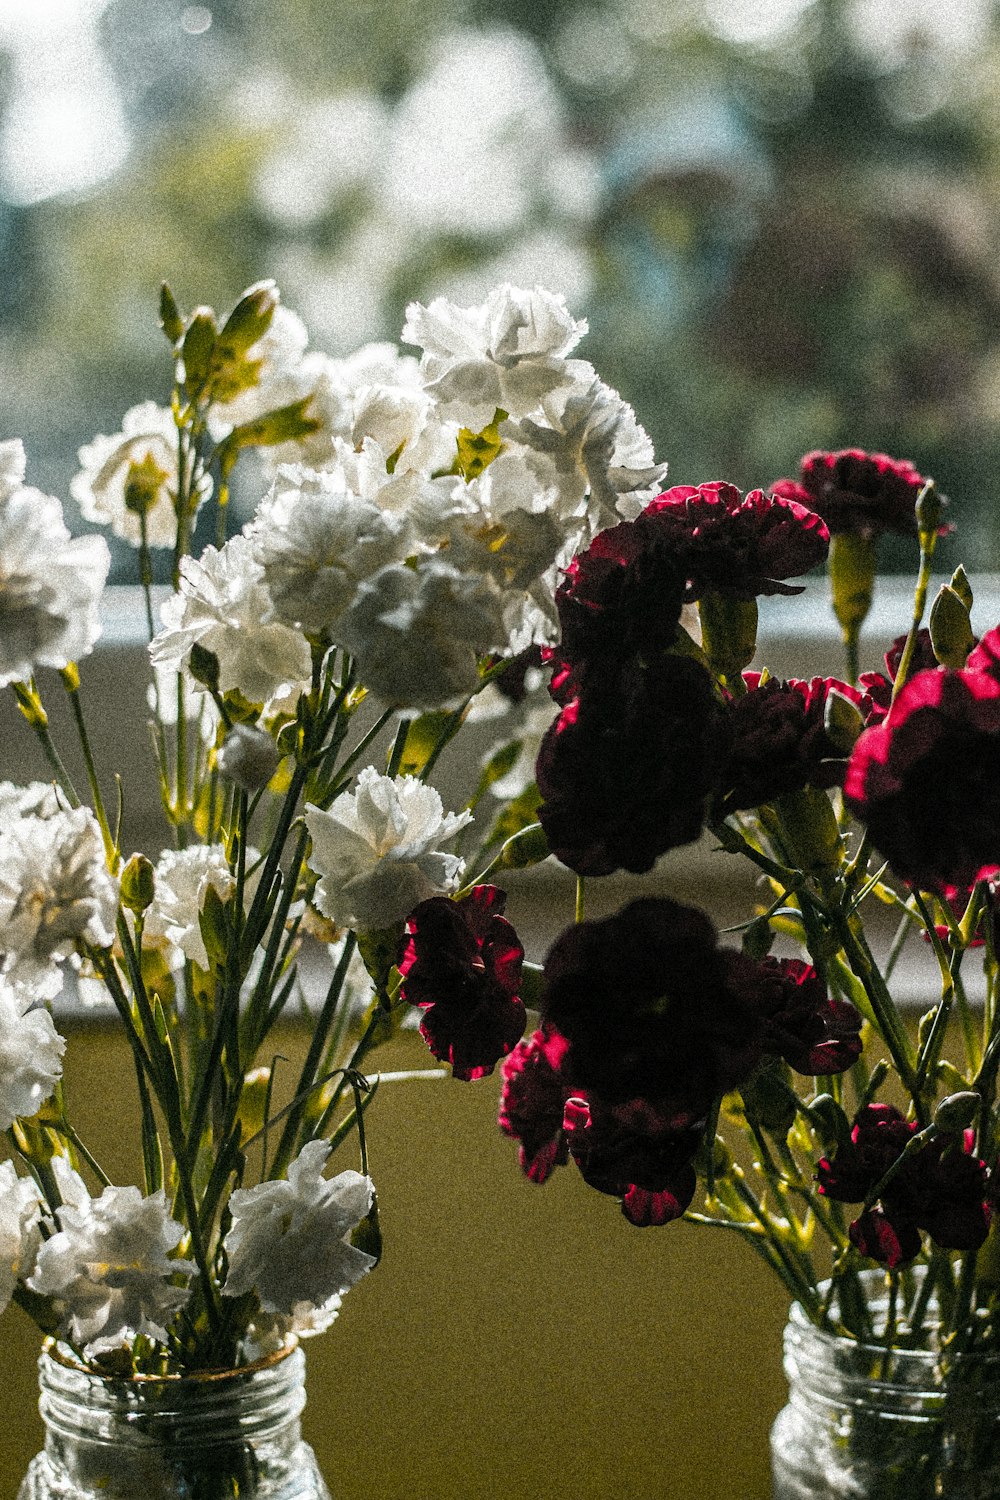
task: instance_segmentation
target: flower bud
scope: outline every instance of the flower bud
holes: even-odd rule
[[[143,913],[150,905],[154,897],[155,883],[154,868],[151,862],[144,854],[136,853],[128,861],[121,874],[120,889],[122,904],[129,910],[137,914]]]
[[[242,356],[266,334],[273,319],[279,298],[274,280],[265,280],[251,286],[241,297],[226,320],[219,338],[226,357]]]
[[[932,606],[929,624],[932,644],[936,658],[944,666],[959,669],[964,668],[969,654],[975,644],[975,637],[972,630],[968,606],[955,588],[943,584]]]
[[[199,387],[208,375],[217,337],[217,326],[212,308],[200,307],[193,312],[183,339],[182,350],[185,372],[185,381],[188,387]]]
[[[191,649],[188,664],[192,677],[213,692],[218,690],[219,684],[220,667],[218,657],[198,642],[194,642]]]
[[[962,1131],[973,1125],[981,1103],[981,1097],[976,1091],[964,1090],[952,1094],[941,1101],[935,1109],[934,1122],[940,1129],[948,1131]]]
[[[944,507],[944,502],[933,481],[929,480],[918,496],[915,508],[918,528],[921,536],[931,536],[938,532],[941,525]]]
[[[263,1128],[268,1097],[271,1085],[271,1067],[262,1065],[246,1073],[241,1091],[238,1114],[242,1139],[246,1141],[259,1133]]]
[[[864,726],[863,718],[856,704],[835,688],[831,688],[824,702],[824,727],[828,737],[837,750],[845,756],[849,756]]]
[[[265,730],[240,722],[228,733],[217,754],[217,765],[221,775],[246,791],[254,792],[266,786],[277,768],[280,758],[279,752],[271,736]]]

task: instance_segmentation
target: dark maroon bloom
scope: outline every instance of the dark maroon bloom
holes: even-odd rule
[[[919,673],[903,687],[886,722],[862,733],[852,754],[844,784],[845,800],[851,811],[867,826],[874,843],[901,878],[922,888],[944,894],[971,886],[977,879],[1000,870],[1000,681],[987,671],[938,669]]]
[[[499,1059],[509,1053],[523,1035],[526,1016],[519,994],[523,949],[512,926],[502,917],[507,895],[493,885],[480,885],[459,901],[437,896],[420,903],[409,916],[398,966],[402,978],[401,997],[424,1011],[420,1029],[434,1056],[451,1064],[454,1077],[468,1081],[491,1073]]]
[[[520,1142],[519,1160],[522,1169],[531,1181],[545,1182],[555,1167],[566,1163],[568,1154],[563,1125],[565,1103],[571,1091],[561,1072],[561,1064],[568,1047],[567,1041],[546,1025],[518,1044],[500,1065],[503,1078],[498,1120],[501,1130]]]
[[[1000,625],[984,635],[971,652],[966,663],[966,670],[987,672],[1000,678]]]
[[[690,601],[711,592],[749,601],[759,595],[800,593],[803,587],[790,585],[783,580],[800,576],[825,559],[830,539],[827,527],[808,505],[755,490],[744,496],[733,485],[713,481],[699,486],[676,486],[650,502],[639,521],[651,524],[681,562],[687,582],[686,596]]]
[[[691,1161],[701,1141],[700,1129],[680,1129],[645,1101],[637,1099],[611,1107],[594,1098],[570,1097],[566,1103],[563,1125],[569,1150],[588,1185],[622,1200],[622,1213],[637,1226],[660,1225],[682,1216],[694,1196],[697,1177]]]
[[[841,1073],[853,1065],[862,1052],[861,1017],[850,1003],[830,997],[814,967],[797,959],[780,959],[770,956],[759,961],[755,992],[755,999],[764,1021],[763,1046],[766,1051],[780,1056],[796,1071],[806,1075],[825,1075]]]
[[[991,1215],[987,1201],[988,1175],[986,1164],[972,1154],[973,1132],[967,1132],[965,1138],[956,1132],[940,1136],[921,1149],[914,1158],[914,1194],[917,1200],[914,1214],[916,1222],[942,1249],[973,1250],[982,1245],[988,1233]]]
[[[862,692],[860,707],[866,726],[870,727],[883,721],[890,707],[894,685],[907,638],[904,634],[895,639],[885,657],[887,675],[872,672],[861,674],[859,681]],[[908,674],[909,678],[924,670],[937,670],[938,662],[934,653],[929,630],[924,628],[918,632]]]
[[[847,757],[830,738],[825,727],[825,705],[830,692],[835,690],[858,706],[862,697],[856,689],[836,679],[815,678],[810,681],[769,679],[762,684],[758,673],[745,673],[744,681],[749,691],[741,697],[730,699],[726,706],[731,754],[723,780],[725,812],[754,807],[809,785],[825,789],[843,783]]]
[[[879,1208],[873,1202],[850,1227],[851,1241],[865,1254],[891,1267],[913,1258],[920,1248],[919,1230],[926,1231],[940,1248],[966,1250],[978,1248],[985,1240],[990,1225],[989,1176],[985,1164],[972,1154],[972,1133],[942,1132],[901,1162],[904,1150],[918,1129],[915,1123],[906,1121],[893,1106],[872,1103],[858,1113],[849,1142],[839,1146],[832,1161],[822,1159],[818,1165],[819,1192],[840,1202],[865,1202],[879,1190]]]
[[[880,453],[870,454],[858,448],[834,452],[814,451],[802,458],[799,480],[780,480],[772,487],[774,493],[809,507],[822,517],[832,534],[848,532],[875,537],[887,531],[906,535],[917,534],[915,510],[917,498],[927,482],[909,461],[895,459]]]
[[[600,533],[586,550],[574,557],[555,596],[561,627],[559,655],[572,662],[589,662],[599,657],[616,663],[623,655],[638,654],[648,661],[672,645],[679,623],[685,580],[681,561],[665,536],[640,518],[632,522],[623,522]]]
[[[906,1121],[903,1115],[894,1106],[876,1103],[865,1106],[857,1115],[852,1128],[850,1142],[839,1145],[832,1161],[825,1158],[818,1163],[817,1176],[820,1193],[836,1201],[849,1203],[863,1201],[882,1179],[900,1156],[917,1129],[916,1123]]]
[[[554,855],[579,874],[604,875],[619,869],[646,872],[664,851],[696,840],[703,827],[706,800],[724,763],[725,743],[721,709],[709,673],[694,659],[668,655],[644,667],[634,657],[618,663],[615,672],[568,702],[543,739],[536,764],[536,781],[543,801],[538,814]]]
[[[702,1120],[714,1098],[745,1081],[760,1056],[761,1022],[752,999],[754,963],[737,952],[719,948],[714,926],[704,912],[664,899],[636,900],[608,919],[580,922],[564,931],[550,950],[544,966],[543,1015],[570,1043],[562,1067],[571,1084],[614,1105],[640,1096],[650,1101],[678,1127]]]
[[[859,1252],[892,1270],[911,1260],[919,1253],[921,1246],[920,1234],[915,1225],[905,1220],[894,1220],[877,1207],[862,1212],[849,1226],[849,1238]]]

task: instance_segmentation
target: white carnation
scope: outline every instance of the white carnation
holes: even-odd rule
[[[175,546],[177,530],[176,502],[178,450],[177,429],[171,410],[147,401],[130,409],[123,418],[122,431],[114,436],[98,435],[78,452],[81,470],[71,482],[70,491],[87,520],[109,525],[114,534],[138,548],[142,534],[140,514],[126,506],[126,488],[136,465],[147,488],[146,528],[148,545],[159,548]],[[198,486],[197,505],[202,504],[212,493],[211,477],[203,476]]]
[[[0,1130],[7,1130],[16,1118],[33,1116],[52,1094],[62,1073],[62,1058],[65,1048],[64,1039],[56,1032],[50,1013],[42,1008],[31,1008],[35,996],[0,975]]]
[[[218,844],[190,846],[182,850],[167,850],[161,855],[154,872],[154,897],[144,916],[143,941],[162,948],[171,967],[178,967],[187,958],[204,969],[210,965],[200,925],[200,917],[210,888],[225,903],[231,899],[236,889],[236,880],[229,867],[224,849]],[[252,866],[258,857],[256,850],[247,849],[247,866]],[[251,895],[257,881],[252,875],[245,885],[245,893]]]
[[[61,978],[55,963],[72,953],[80,942],[106,949],[113,942],[118,906],[118,883],[107,871],[99,826],[92,812],[84,807],[58,812],[48,817],[26,816],[11,822],[0,836],[0,953],[6,953],[6,968],[12,980],[35,986],[40,997],[49,998],[61,988]]]
[[[48,818],[60,811],[65,805],[52,783],[35,781],[24,785],[0,781],[0,829],[7,828],[12,820],[26,816]]]
[[[374,1191],[370,1178],[347,1170],[328,1180],[321,1175],[331,1149],[329,1141],[317,1140],[307,1144],[287,1169],[287,1181],[267,1181],[232,1193],[229,1205],[233,1223],[223,1242],[229,1263],[223,1296],[241,1296],[255,1291],[263,1313],[290,1320],[295,1332],[320,1332],[336,1313],[342,1296],[376,1263],[373,1257],[350,1245],[347,1236],[371,1209]]]
[[[312,670],[309,646],[302,634],[273,619],[273,606],[260,565],[254,558],[252,544],[244,535],[232,537],[221,550],[208,546],[199,560],[187,556],[181,563],[181,589],[164,603],[160,614],[163,626],[149,647],[154,664],[179,669],[196,642],[217,656],[219,663],[221,692],[237,689],[248,701],[261,703],[307,685]]]
[[[464,309],[440,297],[426,307],[416,302],[408,308],[402,339],[423,348],[422,371],[426,387],[438,401],[442,413],[477,431],[491,422],[498,407],[516,419],[535,413],[542,398],[571,382],[574,376],[565,358],[587,331],[587,322],[574,320],[560,297],[539,286],[528,291],[505,284],[493,290],[484,304]]]
[[[503,618],[503,599],[497,584],[486,573],[466,572],[430,557],[415,569],[400,565],[387,566],[359,588],[355,601],[339,622],[338,639],[355,656],[361,681],[382,701],[391,705],[427,709],[452,705],[474,691],[478,683],[477,655],[506,645],[507,633]]]
[[[578,361],[579,382],[567,392],[558,392],[544,401],[546,422],[542,424],[530,419],[505,425],[505,429],[552,462],[557,477],[558,503],[563,515],[578,515],[586,512],[593,532],[618,522],[624,516],[633,520],[661,488],[668,466],[656,462],[651,441],[635,417],[635,413],[617,392],[599,380],[591,366]]]
[[[97,535],[70,539],[59,501],[31,488],[12,488],[21,465],[8,457],[6,478],[0,470],[0,687],[26,679],[40,666],[63,668],[89,654],[100,633],[99,601],[111,561],[106,541]]]
[[[408,550],[408,528],[404,516],[385,511],[351,491],[343,466],[322,473],[284,466],[247,531],[279,619],[313,634],[335,632],[337,622],[356,596],[358,585],[389,563],[405,556]]]
[[[136,1187],[108,1186],[97,1199],[78,1196],[57,1211],[59,1229],[40,1248],[35,1269],[28,1283],[32,1290],[54,1299],[62,1330],[90,1357],[130,1342],[137,1334],[165,1343],[169,1323],[189,1298],[189,1287],[172,1284],[178,1273],[188,1278],[195,1269],[193,1262],[171,1257],[184,1235],[184,1228],[171,1217],[163,1189],[145,1198]]]
[[[11,1162],[0,1163],[0,1313],[8,1305],[18,1282],[27,1278],[33,1270],[41,1239],[39,1227],[42,1206],[37,1187],[31,1178],[18,1178]]]
[[[308,805],[304,814],[313,845],[309,866],[320,878],[315,897],[319,910],[339,925],[362,931],[385,929],[404,919],[421,900],[454,891],[465,865],[461,858],[439,848],[471,821],[471,813],[444,813],[439,792],[412,776],[388,778],[369,766],[360,773],[355,791],[339,797],[328,811]]]

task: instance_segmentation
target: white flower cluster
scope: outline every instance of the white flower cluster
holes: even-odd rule
[[[263,1315],[255,1324],[258,1340],[266,1328],[275,1335],[322,1333],[336,1317],[343,1295],[376,1263],[374,1258],[349,1243],[348,1235],[370,1211],[374,1198],[374,1186],[369,1178],[349,1169],[328,1180],[321,1175],[331,1149],[328,1141],[315,1140],[306,1144],[287,1170],[286,1180],[263,1182],[252,1188],[233,1191],[230,1201],[232,1224],[224,1242],[229,1268],[222,1295],[233,1297],[255,1292]]]
[[[62,989],[62,962],[78,953],[81,945],[107,949],[113,943],[118,906],[118,883],[107,871],[99,825],[89,808],[59,809],[46,799],[49,790],[0,786],[0,804],[7,812],[0,833],[0,972],[39,998],[51,998]],[[13,815],[19,801],[37,809]]]
[[[26,466],[23,445],[14,440],[0,443],[0,687],[29,679],[39,666],[63,668],[89,654],[100,632],[98,602],[111,563],[105,539],[94,535],[71,539],[59,501],[23,484]]]
[[[274,484],[244,534],[183,564],[180,592],[167,601],[151,654],[158,667],[183,667],[195,642],[218,657],[220,688],[265,705],[298,693],[309,681],[312,643],[342,646],[355,658],[359,680],[389,706],[422,709],[454,706],[477,688],[479,656],[509,651],[553,634],[551,591],[559,567],[601,527],[639,511],[665,473],[629,406],[572,352],[587,329],[552,292],[503,285],[478,306],[462,308],[444,300],[410,306],[402,337],[422,350],[420,361],[382,344],[337,361],[307,350],[304,326],[280,307],[269,331],[251,353],[262,361],[259,385],[212,411],[218,431],[309,395],[317,431],[273,450]]]
[[[92,1198],[83,1181],[59,1156],[52,1161],[62,1201],[48,1237],[38,1249],[27,1285],[35,1293],[52,1298],[61,1333],[90,1357],[131,1342],[139,1334],[159,1342],[166,1342],[168,1324],[189,1298],[188,1280],[196,1268],[193,1262],[173,1255],[185,1234],[182,1226],[171,1217],[166,1195],[162,1189],[144,1198],[137,1187],[106,1186],[99,1197]]]
[[[457,856],[439,849],[472,819],[469,812],[445,814],[438,791],[411,776],[389,778],[368,767],[359,774],[356,791],[339,797],[328,812],[308,805],[304,816],[313,842],[310,866],[321,877],[314,897],[319,910],[339,925],[365,931],[383,930],[402,920],[421,900],[456,889],[464,862]]]

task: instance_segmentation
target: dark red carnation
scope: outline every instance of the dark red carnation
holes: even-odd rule
[[[883,722],[891,704],[893,689],[907,638],[905,634],[895,639],[885,657],[887,676],[880,673],[865,673],[860,676],[859,683],[862,693],[860,708],[867,727]],[[918,632],[908,673],[908,678],[923,670],[937,670],[938,664],[931,641],[930,631],[924,627]]]
[[[569,1044],[552,1027],[544,1026],[528,1039],[520,1041],[500,1065],[503,1078],[498,1120],[501,1130],[520,1142],[519,1161],[522,1169],[533,1182],[544,1183],[557,1165],[566,1164],[568,1153],[563,1128],[564,1107],[571,1090],[562,1073],[561,1065]]]
[[[735,951],[719,948],[714,925],[703,912],[663,898],[636,900],[611,917],[578,923],[564,931],[550,950],[544,966],[543,1015],[570,1043],[562,1067],[568,1082],[613,1104],[643,1096],[678,1127],[702,1120],[714,1098],[745,1080],[760,1056],[762,1024],[752,998],[754,963]]]
[[[810,507],[822,517],[832,534],[849,532],[874,538],[887,531],[905,535],[917,533],[915,510],[917,498],[927,482],[908,460],[898,460],[881,453],[870,454],[860,449],[848,449],[835,452],[813,451],[802,458],[799,480],[780,480],[772,487],[774,493]]]
[[[459,901],[437,896],[420,903],[409,916],[398,965],[402,977],[401,998],[424,1011],[420,1030],[434,1056],[451,1064],[454,1076],[465,1081],[491,1074],[498,1060],[508,1054],[524,1033],[526,1010],[519,996],[523,950],[513,927],[503,916],[507,894],[493,885],[480,885]]]
[[[853,814],[866,824],[874,843],[900,877],[922,888],[944,893],[967,887],[1000,869],[1000,681],[986,671],[940,669],[918,673],[902,689],[886,722],[862,733],[852,754],[844,784],[845,801]]]
[[[985,1241],[990,1222],[989,1177],[985,1164],[972,1154],[972,1133],[942,1132],[897,1165],[918,1128],[891,1105],[870,1104],[857,1114],[849,1141],[839,1146],[832,1161],[821,1159],[817,1172],[820,1193],[840,1202],[861,1202],[870,1199],[893,1167],[893,1174],[881,1189],[877,1205],[872,1203],[850,1226],[850,1239],[861,1252],[891,1268],[914,1257],[920,1249],[920,1230],[926,1231],[941,1249],[975,1250]]]
[[[862,1052],[861,1016],[850,1003],[831,997],[814,967],[802,961],[769,956],[759,961],[754,993],[755,1001],[763,1019],[763,1046],[766,1051],[780,1056],[796,1071],[806,1075],[825,1075],[841,1073],[853,1065]]]
[[[823,1159],[818,1163],[817,1176],[820,1193],[836,1201],[849,1203],[863,1201],[885,1175],[901,1154],[917,1129],[917,1124],[907,1121],[895,1106],[879,1103],[866,1105],[856,1116],[849,1141],[839,1145],[832,1160]]]
[[[759,595],[800,593],[802,588],[783,581],[804,574],[826,558],[830,536],[825,524],[808,506],[755,489],[743,497],[736,487],[719,481],[695,486],[676,486],[649,503],[639,520],[647,522],[680,561],[687,581],[686,599],[693,600],[711,592],[749,601]]]
[[[588,1185],[622,1200],[622,1213],[638,1226],[661,1225],[681,1216],[692,1201],[697,1184],[692,1159],[703,1135],[699,1129],[681,1128],[640,1098],[611,1107],[595,1098],[570,1097],[566,1103],[563,1124],[569,1150]]]
[[[825,705],[830,692],[835,690],[858,706],[862,697],[856,689],[836,679],[815,678],[810,681],[769,679],[761,684],[760,674],[746,673],[743,679],[749,691],[728,701],[726,708],[730,756],[723,779],[725,812],[754,807],[809,785],[825,789],[843,783],[848,758],[831,739],[825,727]]]
[[[915,1225],[904,1219],[893,1219],[880,1209],[873,1208],[862,1212],[850,1225],[848,1233],[851,1242],[859,1252],[892,1270],[910,1261],[921,1251],[920,1234]]]
[[[600,533],[585,551],[573,558],[555,595],[561,628],[560,656],[574,663],[589,663],[598,658],[614,663],[624,655],[639,655],[648,661],[672,645],[680,617],[685,581],[681,561],[665,537],[641,518],[633,522],[623,522]]]
[[[536,782],[543,801],[538,814],[553,854],[578,874],[605,875],[619,869],[645,873],[666,850],[694,841],[702,831],[707,797],[714,788],[725,757],[724,723],[711,676],[696,660],[668,655],[643,667],[636,658],[623,660],[599,684],[593,677],[585,691],[569,701],[542,740],[536,766]]]

